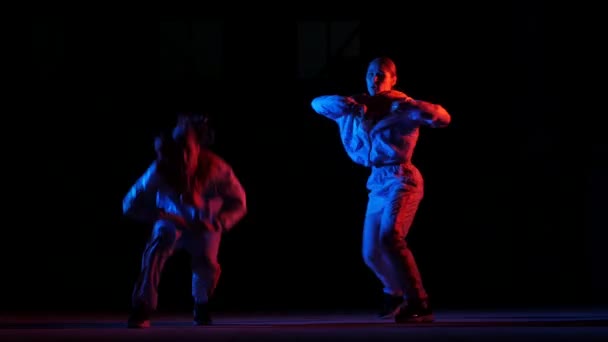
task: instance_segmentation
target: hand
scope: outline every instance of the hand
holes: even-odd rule
[[[195,207],[197,209],[202,209],[204,206],[204,202],[201,194],[197,192],[188,192],[188,193],[180,195],[180,199],[181,203],[191,205]]]
[[[404,99],[400,99],[392,102],[391,108],[391,112],[394,113],[402,113],[407,111],[413,108],[413,105],[411,100]]]
[[[411,121],[417,124],[423,124],[428,123],[424,117],[424,113],[418,108],[414,106],[409,102],[402,102],[397,104],[393,108],[393,112],[404,116]]]
[[[163,210],[161,210],[160,214],[160,218],[162,219],[166,219],[172,221],[178,225],[179,226],[187,227],[188,225],[185,219],[182,217],[174,214],[168,213]]]
[[[220,226],[216,224],[216,222],[209,220],[203,212],[199,212],[199,220],[193,222],[188,226],[192,229],[197,232],[215,232],[220,230]]]
[[[363,104],[361,104],[351,97],[344,97],[342,100],[340,110],[345,113],[359,116],[363,116],[367,110],[367,107]]]
[[[204,230],[210,232],[216,232],[218,229],[216,227],[210,220],[206,219],[201,221],[201,225],[203,229]]]

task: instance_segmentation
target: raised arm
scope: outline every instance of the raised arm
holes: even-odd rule
[[[363,115],[366,110],[365,105],[358,103],[353,97],[336,95],[323,95],[317,97],[312,100],[311,105],[315,112],[328,118],[335,120],[345,115]]]

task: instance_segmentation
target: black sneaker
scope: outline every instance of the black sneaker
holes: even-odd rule
[[[393,318],[402,308],[406,304],[404,298],[401,296],[396,296],[384,293],[383,298],[383,305],[381,310],[378,315],[379,318],[384,319]]]
[[[413,303],[409,303],[409,305],[395,315],[395,323],[430,323],[435,321],[432,309],[428,301],[423,301],[421,302]]]
[[[194,309],[194,325],[210,325],[212,324],[212,320],[210,314],[210,310],[208,302],[203,304],[195,304]]]
[[[128,319],[127,326],[129,328],[148,328],[151,326],[150,317],[150,311],[145,308],[146,307],[140,306],[134,307],[132,312]]]

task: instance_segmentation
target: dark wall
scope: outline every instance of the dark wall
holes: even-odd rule
[[[121,218],[121,200],[128,188],[153,159],[153,135],[173,122],[175,111],[190,109],[210,111],[218,133],[216,149],[234,168],[248,192],[249,214],[223,242],[219,257],[224,269],[217,294],[218,306],[234,310],[365,309],[375,307],[381,288],[360,257],[361,229],[366,198],[365,183],[368,171],[351,163],[344,154],[334,125],[311,112],[310,100],[319,94],[363,92],[366,63],[377,55],[389,55],[397,61],[400,88],[412,96],[443,104],[453,115],[452,127],[442,130],[423,130],[415,159],[426,180],[426,195],[409,238],[427,286],[437,306],[457,308],[596,304],[608,285],[600,261],[606,257],[600,201],[604,192],[593,186],[588,192],[580,185],[605,181],[602,157],[596,157],[595,168],[585,168],[566,157],[572,141],[585,138],[585,130],[571,131],[559,118],[565,116],[554,97],[551,69],[546,64],[554,45],[541,9],[530,6],[454,16],[453,7],[385,22],[358,19],[343,23],[327,21],[332,29],[327,37],[318,21],[266,20],[267,28],[255,20],[206,22],[202,20],[143,22],[124,19],[113,22],[32,20],[32,61],[26,74],[32,114],[38,113],[34,127],[39,154],[19,161],[23,185],[19,215],[26,222],[8,233],[1,309],[46,309],[126,310],[149,228]],[[161,286],[161,309],[190,310],[188,257],[180,252],[168,264]],[[340,49],[352,32],[353,42]],[[335,54],[326,59],[326,47]]]

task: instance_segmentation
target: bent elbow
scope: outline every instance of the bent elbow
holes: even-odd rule
[[[317,113],[319,113],[319,114],[323,112],[323,108],[322,101],[321,97],[317,97],[313,99],[310,104],[312,109]]]
[[[133,216],[133,212],[134,210],[131,201],[123,201],[122,208],[122,214],[127,217],[131,217]]]
[[[447,127],[450,125],[451,121],[451,116],[448,114],[446,114],[446,115],[440,118],[439,122],[438,127],[443,128]]]
[[[437,112],[435,120],[435,125],[433,126],[440,128],[444,128],[450,125],[451,121],[451,116],[447,111],[446,109],[441,106],[438,105]]]
[[[127,196],[123,199],[122,204],[122,211],[123,215],[128,215],[129,211],[130,212],[132,205],[131,200],[129,196]]]
[[[243,195],[240,200],[239,203],[241,215],[241,217],[245,216],[248,212],[247,200],[246,199],[245,195]]]

